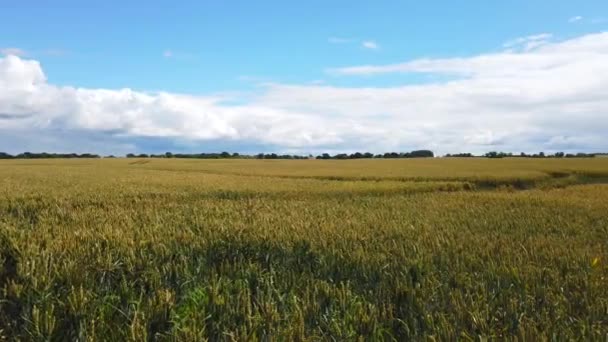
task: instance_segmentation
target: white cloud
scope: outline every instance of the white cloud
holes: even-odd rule
[[[329,39],[328,37],[328,42],[332,44],[356,44],[361,46],[362,48],[366,49],[375,50],[380,48],[379,44],[372,40],[361,40],[352,38],[334,37],[330,37]]]
[[[583,17],[581,16],[575,16],[570,18],[569,18],[568,22],[571,23],[579,22],[579,21],[583,20]]]
[[[221,105],[225,99],[220,97],[203,97],[165,93],[145,93],[126,89],[116,90],[61,87],[48,84],[39,63],[31,60],[24,60],[12,55],[0,60],[0,114],[0,129],[26,129],[30,127],[49,130],[58,129],[109,131],[132,136],[181,138],[195,140],[221,139],[250,141],[285,146],[312,146],[336,142],[335,135],[327,129],[317,127],[318,118],[294,111],[287,112],[277,109],[257,106],[253,104],[242,106]]]
[[[480,152],[493,150],[537,152],[541,150],[589,151],[608,150],[608,142],[605,138],[608,126],[608,33],[596,33],[560,42],[551,42],[530,51],[523,50],[485,54],[466,58],[425,59],[390,65],[349,67],[336,70],[337,74],[350,75],[417,72],[454,75],[449,80],[426,84],[385,87],[339,87],[321,84],[273,84],[264,86],[245,96],[196,96],[180,94],[139,92],[129,89],[92,89],[58,86],[48,82],[40,64],[36,61],[13,56],[0,58],[0,149],[16,148],[2,136],[38,136],[27,145],[32,150],[38,143],[41,151],[50,145],[46,141],[55,141],[55,146],[73,146],[75,151],[82,146],[96,146],[86,137],[107,134],[103,141],[118,147],[144,137],[196,142],[221,141],[260,146],[273,146],[275,151],[295,151],[308,152],[369,150],[373,152],[429,148],[439,152]]]
[[[362,47],[366,49],[370,49],[375,50],[379,48],[379,45],[374,41],[363,41],[361,44]]]
[[[516,80],[536,76],[540,73],[548,78],[555,71],[581,64],[593,62],[602,67],[606,64],[600,61],[605,58],[608,51],[608,32],[583,36],[578,38],[556,43],[546,43],[534,49],[512,50],[461,58],[431,59],[419,59],[402,63],[385,65],[368,65],[329,69],[329,73],[337,75],[371,75],[397,73],[423,73],[457,75],[473,77],[502,77],[509,76]],[[518,44],[526,44],[530,41],[538,42],[550,36],[540,35],[532,39],[524,39],[509,45]],[[574,81],[582,80],[582,77],[575,77]],[[589,69],[586,67],[580,66],[584,71]]]
[[[172,58],[173,56],[173,52],[170,50],[167,50],[163,51],[163,57],[168,58]]]
[[[22,49],[13,47],[7,47],[5,48],[0,48],[0,55],[4,55],[6,56],[11,55],[16,56],[20,56],[22,57],[27,55],[26,51]]]

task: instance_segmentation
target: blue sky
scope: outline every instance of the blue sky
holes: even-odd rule
[[[383,85],[383,79],[360,80],[326,77],[325,68],[362,64],[381,64],[424,57],[446,57],[468,55],[500,49],[502,43],[508,40],[541,32],[567,37],[599,29],[590,20],[576,25],[569,25],[568,19],[578,15],[591,19],[602,12],[608,14],[608,1],[510,1],[506,2],[472,1],[457,5],[444,1],[312,1],[296,2],[274,1],[177,1],[98,1],[95,5],[87,1],[50,1],[27,0],[23,1],[3,1],[0,7],[1,46],[19,46],[43,62],[49,80],[57,84],[110,88],[129,87],[142,90],[162,90],[193,93],[239,90],[259,81],[299,83],[321,80],[334,84],[363,86],[371,84]],[[374,50],[362,48],[361,41],[375,41],[381,48]],[[358,41],[348,44],[330,44],[331,37]],[[45,52],[53,52],[63,52],[62,56],[48,56]],[[174,58],[162,57],[165,51],[173,52]],[[387,80],[391,85],[399,80]]]
[[[238,150],[239,142],[285,151],[348,150],[370,145],[353,142],[373,140],[376,149],[420,147],[425,139],[406,141],[397,135],[388,142],[374,137],[352,135],[354,128],[342,132],[327,126],[337,114],[344,123],[346,104],[330,104],[327,99],[310,97],[318,88],[347,92],[358,89],[413,91],[416,86],[447,86],[452,81],[471,77],[460,72],[390,71],[355,73],[343,72],[345,68],[367,66],[388,66],[423,60],[442,61],[508,53],[530,55],[537,52],[522,46],[535,36],[549,54],[550,46],[594,35],[595,39],[608,28],[608,1],[468,1],[461,4],[445,1],[310,1],[296,2],[274,1],[122,1],[110,0],[95,2],[66,0],[44,1],[0,1],[0,51],[24,61],[35,61],[44,75],[44,83],[59,88],[120,90],[126,88],[145,94],[162,92],[207,98],[222,97],[224,107],[236,104],[245,107],[240,113],[225,114],[221,107],[219,116],[248,116],[249,110],[275,110],[277,116],[310,116],[311,120],[303,120],[302,132],[315,122],[323,123],[325,130],[305,133],[302,139],[292,142],[281,139],[260,139],[231,123],[220,122],[216,134],[167,132],[155,134],[145,126],[132,129],[133,124],[111,129],[124,132],[107,139],[127,149],[148,149],[141,139],[168,140],[167,147],[175,147],[175,141],[188,141],[183,149],[196,149],[210,141],[227,140]],[[409,102],[347,118],[357,127],[415,114],[402,112]],[[510,136],[503,148],[530,148],[514,137],[527,134],[520,129],[506,133],[497,132],[500,126],[489,125],[476,132],[461,132],[461,136],[486,135]],[[292,97],[329,103],[324,108],[309,108],[302,100],[287,104],[272,101],[276,88],[293,90],[292,85],[299,93]],[[557,130],[546,134],[548,139],[595,139]],[[76,134],[99,129],[88,122],[77,127],[60,127]],[[466,144],[461,147],[476,150],[497,149],[502,146]],[[324,143],[305,143],[318,135],[337,136]],[[419,125],[421,132],[441,124],[440,118]],[[153,121],[164,121],[159,116],[169,117],[179,110],[172,107],[164,113],[157,113]],[[439,150],[449,150],[444,142],[428,141]],[[0,121],[0,130],[17,127]],[[19,146],[0,146],[0,150],[19,150]],[[591,111],[604,116],[604,106]],[[5,103],[4,113],[16,105]],[[512,48],[507,42],[523,39]],[[584,143],[571,148],[590,149]],[[53,130],[60,121],[55,114]],[[132,137],[133,144],[121,145]],[[197,118],[207,114],[191,112]],[[154,149],[163,149],[154,142]]]

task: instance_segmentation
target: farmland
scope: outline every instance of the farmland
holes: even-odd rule
[[[429,338],[439,340],[494,338],[605,340],[608,335],[608,158],[564,159],[449,159],[367,160],[192,160],[158,159],[0,160],[0,340],[223,340],[405,340]]]

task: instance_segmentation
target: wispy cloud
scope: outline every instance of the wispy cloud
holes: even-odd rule
[[[178,51],[176,51],[171,49],[167,49],[163,51],[162,55],[165,59],[184,60],[191,60],[196,58],[196,55],[188,52]]]
[[[575,23],[580,21],[584,19],[582,16],[574,16],[568,19],[569,24],[570,23]]]
[[[568,55],[572,53],[583,53],[573,48],[569,49],[569,44],[582,43],[589,43],[584,40],[572,40],[559,43],[552,43],[548,41],[553,35],[545,33],[516,39],[504,44],[509,50],[501,52],[481,55],[467,58],[423,59],[418,59],[401,63],[382,65],[366,65],[346,67],[326,70],[331,74],[344,75],[373,75],[395,73],[422,73],[451,75],[472,77],[482,75],[488,77],[492,76],[499,77],[518,75],[524,71],[536,72],[541,68],[550,68],[555,63],[561,63],[565,60],[572,60],[573,63],[577,61],[577,55]],[[589,37],[608,38],[608,33],[602,33],[595,36],[589,35]],[[561,53],[555,49],[564,49],[568,46],[568,53]]]
[[[332,44],[343,44],[352,43],[356,40],[351,38],[335,37],[330,37],[329,39],[328,37],[328,42]]]
[[[328,40],[329,44],[356,44],[361,46],[362,48],[372,50],[376,50],[380,48],[379,44],[373,40],[363,40],[355,38],[333,37],[328,38]]]
[[[362,47],[366,49],[374,50],[379,49],[379,45],[374,41],[369,40],[367,41],[363,41],[361,44]]]
[[[10,55],[24,57],[22,56],[27,56],[27,52],[24,50],[19,48],[13,47],[8,47],[4,48],[0,48],[0,54],[3,55]]]
[[[532,35],[518,38],[505,42],[503,45],[504,48],[513,49],[523,49],[524,51],[528,51],[543,45],[547,43],[554,36],[549,33],[542,33],[540,34]]]

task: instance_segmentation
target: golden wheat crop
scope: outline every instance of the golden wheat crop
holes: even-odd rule
[[[70,340],[93,341],[120,340],[407,340],[428,338],[438,340],[500,338],[603,340],[608,334],[608,159],[509,159],[357,160],[338,161],[194,160],[159,159],[71,160],[13,160],[0,162],[0,340]]]

